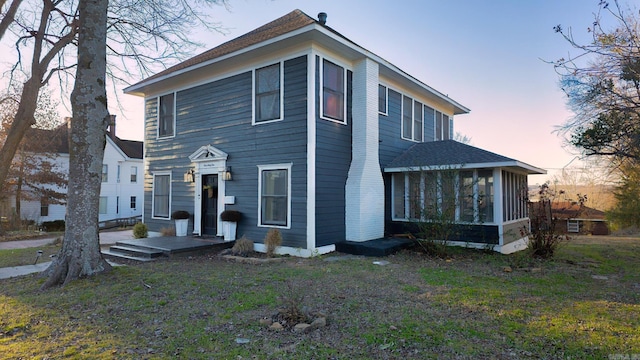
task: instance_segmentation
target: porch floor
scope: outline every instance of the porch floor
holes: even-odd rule
[[[349,254],[377,257],[390,255],[398,251],[412,246],[414,241],[403,238],[380,238],[382,239],[377,239],[360,242],[354,241],[347,241],[335,244],[337,251]]]

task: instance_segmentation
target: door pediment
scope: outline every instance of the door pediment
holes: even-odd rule
[[[216,161],[227,160],[228,154],[215,147],[211,145],[206,145],[201,147],[189,156],[189,159],[193,162],[199,162]]]

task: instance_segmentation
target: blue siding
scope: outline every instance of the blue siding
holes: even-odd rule
[[[321,92],[319,88],[319,58],[316,57],[316,99],[316,125],[316,234],[316,246],[322,246],[344,241],[346,233],[345,220],[345,189],[347,177],[351,161],[352,147],[352,72],[347,70],[347,126],[320,118],[320,108],[319,108]]]
[[[159,140],[155,138],[156,119],[155,111],[147,110],[146,131],[147,150],[146,157],[150,172],[166,169],[172,170],[172,211],[179,209],[193,210],[195,184],[183,182],[183,175],[192,165],[187,157],[202,146],[210,144],[229,154],[227,165],[233,168],[233,180],[226,183],[226,195],[236,196],[236,204],[227,207],[243,212],[243,219],[238,225],[238,236],[244,235],[255,242],[262,242],[269,228],[258,227],[258,166],[281,163],[292,163],[292,220],[291,229],[281,229],[284,246],[306,247],[306,147],[307,143],[306,104],[306,56],[289,60],[284,62],[284,120],[276,122],[252,126],[252,75],[250,71],[178,92],[176,97],[177,105],[176,138]],[[145,216],[151,230],[158,231],[160,227],[173,226],[169,221],[150,221],[150,207]],[[150,206],[151,185],[150,180],[145,190],[145,206]],[[147,99],[147,104],[150,109],[157,99]]]
[[[402,95],[392,89],[388,89],[388,116],[379,115],[379,159],[382,169],[395,158],[416,142],[401,139],[402,99]]]

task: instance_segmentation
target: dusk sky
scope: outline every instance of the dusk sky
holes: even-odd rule
[[[471,138],[471,145],[501,154],[546,169],[552,176],[576,156],[563,149],[563,141],[554,131],[556,126],[563,124],[573,114],[566,108],[566,97],[558,87],[558,76],[551,65],[544,62],[577,53],[564,39],[552,30],[555,25],[562,24],[565,29],[571,27],[575,36],[585,42],[590,39],[586,29],[593,24],[594,12],[598,11],[598,0],[492,0],[488,1],[454,0],[349,1],[341,0],[230,0],[228,10],[223,7],[212,8],[210,15],[226,29],[226,34],[212,33],[195,33],[196,39],[205,44],[200,52],[232,39],[298,8],[314,18],[321,11],[328,13],[327,25],[359,45],[380,56],[425,83],[471,109],[470,114],[455,116],[455,131]],[[118,135],[124,139],[142,140],[143,115],[142,99],[120,94],[126,111],[122,114],[112,100],[111,111],[118,115]],[[543,183],[549,176],[530,177],[530,184]],[[141,79],[130,79],[134,83]]]

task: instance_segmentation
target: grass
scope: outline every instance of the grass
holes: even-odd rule
[[[60,249],[60,245],[48,245],[40,247],[22,249],[0,250],[0,267],[10,267],[26,265],[32,265],[36,259],[38,249],[43,251],[42,256],[38,259],[38,263],[50,261],[50,255],[56,254]]]
[[[455,248],[448,260],[431,258],[409,251],[385,258],[392,264],[384,266],[374,265],[371,258],[326,262],[321,259],[290,259],[284,262],[255,265],[225,262],[211,254],[116,268],[108,274],[77,281],[65,287],[42,292],[37,289],[44,280],[34,275],[0,281],[0,352],[4,358],[53,358],[138,359],[201,358],[234,359],[243,358],[308,359],[484,358],[607,358],[611,355],[640,355],[640,239],[615,239],[602,241],[586,238],[564,246],[552,261],[528,263],[507,273],[503,269],[514,264],[514,257]],[[270,331],[259,323],[260,318],[273,314],[281,304],[280,298],[292,294],[302,295],[302,306],[328,313],[328,326],[306,334]],[[0,250],[0,264],[16,254]],[[236,338],[248,338],[249,344],[237,344]]]

